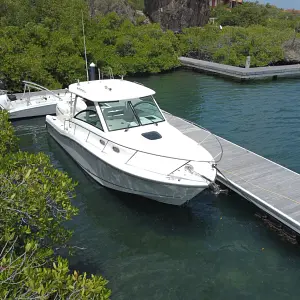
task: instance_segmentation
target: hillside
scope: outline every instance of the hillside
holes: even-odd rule
[[[197,26],[203,26],[208,23],[209,17],[209,0],[145,0],[145,11],[152,21],[156,22],[161,24],[162,28],[180,32],[183,28]]]
[[[133,22],[135,22],[136,14],[136,10],[141,7],[143,10],[143,6],[142,8],[137,1],[125,0],[87,0],[90,12],[90,17],[94,17],[98,15],[106,15],[113,12],[117,13],[119,16],[123,16],[130,19]]]

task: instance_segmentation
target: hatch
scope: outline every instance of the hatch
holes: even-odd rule
[[[155,131],[152,131],[148,132],[142,133],[142,136],[150,140],[155,140],[160,139],[163,137],[160,135],[161,134]]]

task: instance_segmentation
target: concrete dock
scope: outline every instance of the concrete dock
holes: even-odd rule
[[[300,76],[300,64],[295,65],[275,66],[266,67],[246,68],[236,67],[217,63],[200,60],[191,58],[184,57],[180,57],[179,59],[182,65],[186,67],[205,72],[216,74],[241,80],[262,79],[267,78],[290,77],[296,76]]]
[[[188,121],[164,112],[169,123],[186,135],[199,143],[211,153],[217,160],[221,154],[221,143],[223,150],[223,156],[221,160],[218,164],[218,168],[221,172],[217,178],[220,182],[243,197],[250,201],[265,212],[270,215],[296,232],[300,235],[300,175],[248,150],[210,133],[206,130]]]

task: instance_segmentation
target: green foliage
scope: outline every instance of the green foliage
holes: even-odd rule
[[[3,79],[11,90],[18,91],[22,89],[22,80],[30,80],[46,86],[51,89],[65,87],[78,79],[85,80],[85,67],[81,18],[83,13],[86,32],[88,62],[97,63],[100,68],[112,67],[115,74],[121,75],[138,73],[142,72],[155,73],[171,69],[178,66],[177,37],[171,32],[163,32],[158,25],[139,25],[135,26],[128,20],[113,13],[91,19],[89,15],[87,3],[83,0],[53,0],[19,0],[15,1],[7,0],[0,0],[0,79]],[[142,1],[132,0],[131,4],[136,8],[141,8]]]
[[[18,91],[22,89],[22,80],[30,80],[54,89],[68,86],[72,82],[85,79],[85,66],[81,20],[83,13],[86,35],[88,63],[95,62],[102,71],[111,66],[116,75],[143,73],[157,73],[179,67],[178,56],[183,55],[190,55],[201,59],[239,66],[244,66],[247,55],[251,55],[251,66],[262,66],[271,65],[284,59],[282,44],[291,39],[295,40],[299,36],[300,20],[299,15],[281,10],[273,6],[250,2],[246,2],[230,10],[225,6],[219,6],[211,10],[211,16],[217,18],[215,25],[208,25],[203,28],[194,28],[184,29],[182,34],[176,35],[170,31],[164,32],[158,24],[152,24],[144,25],[142,19],[136,21],[138,25],[133,25],[131,21],[114,13],[90,18],[88,1],[80,0],[19,0],[15,1],[7,0],[0,0],[0,79],[3,79],[11,90]],[[129,4],[136,9],[142,9],[143,0],[128,0]],[[107,8],[118,1],[104,2]],[[223,30],[219,30],[219,24],[223,25]]]
[[[16,136],[15,136],[13,127],[11,125],[8,121],[8,113],[5,111],[0,111],[0,129],[1,127],[0,134],[0,162],[2,158],[2,157],[10,152],[14,152],[18,149],[17,140]]]
[[[80,299],[85,300],[94,299],[105,300],[110,298],[110,291],[105,287],[107,282],[102,276],[94,276],[88,277],[86,273],[80,274],[75,271],[71,274],[70,272],[67,260],[60,257],[46,268],[41,262],[44,258],[37,246],[32,241],[26,244],[26,250],[22,253],[17,253],[7,247],[2,249],[2,254],[0,260],[0,299]]]
[[[278,8],[269,4],[265,5],[260,4],[257,2],[245,2],[241,5],[238,5],[232,9],[228,9],[227,5],[220,5],[215,8],[211,8],[211,17],[217,18],[216,21],[223,26],[235,26],[246,27],[256,25],[266,26],[275,29],[281,30],[285,28],[289,28],[294,29],[296,25],[300,22],[300,16],[291,12],[286,11]]]
[[[132,5],[133,8],[137,10],[143,10],[144,8],[144,0],[128,0],[128,2],[131,6]]]
[[[128,20],[124,20],[115,14],[110,14],[105,17],[97,20],[92,24],[88,39],[87,45],[89,54],[95,62],[100,68],[111,66],[116,74],[155,73],[173,68],[178,66],[178,53],[175,48],[177,46],[178,40],[171,31],[163,32],[158,24],[135,26]]]
[[[55,255],[55,251],[62,248],[70,249],[68,243],[72,233],[64,227],[64,222],[69,220],[79,212],[71,203],[74,192],[75,184],[66,174],[55,169],[46,155],[41,153],[31,154],[19,151],[14,152],[18,149],[12,126],[8,121],[8,116],[6,112],[0,111],[0,123],[1,127],[0,138],[0,180],[1,184],[0,197],[0,299],[9,299],[109,299],[110,291],[106,286],[108,282],[100,276],[89,276],[85,274],[79,275],[75,270],[71,275],[67,260]]]
[[[225,27],[221,38],[219,41],[219,47],[213,55],[214,61],[237,66],[245,66],[245,61],[247,56],[251,56],[251,65],[257,67],[271,65],[278,61],[282,61],[284,58],[282,47],[283,42],[288,38],[292,36],[292,31],[288,31],[284,32],[280,31],[276,31],[262,26],[252,26],[247,28],[231,27]]]
[[[185,29],[183,34],[180,38],[181,51],[186,55],[192,55],[198,58],[235,66],[245,66],[246,56],[251,56],[251,66],[255,67],[271,65],[284,59],[282,44],[293,37],[293,30],[286,28],[283,30],[275,30],[268,27],[260,26],[239,27],[225,26],[220,30],[218,26],[212,25],[208,25],[203,28],[195,28]]]
[[[179,36],[180,46],[180,50],[185,56],[192,52],[196,56],[201,59],[208,60],[212,60],[212,56],[218,46],[218,42],[222,34],[222,33],[217,26],[211,26],[207,25],[206,27],[202,28],[198,27],[192,28],[188,28],[183,30],[183,34]]]
[[[179,38],[180,42],[180,50],[183,55],[192,56],[201,59],[236,66],[245,66],[246,57],[251,55],[251,66],[256,67],[272,65],[284,60],[283,44],[288,41],[297,37],[300,26],[300,16],[277,8],[268,4],[263,6],[257,2],[245,2],[241,5],[238,5],[232,9],[224,5],[217,6],[211,10],[211,17],[216,18],[214,24],[207,25],[203,28],[193,28],[185,29],[183,33]],[[222,29],[219,28],[222,24]]]
[[[69,240],[71,233],[62,227],[61,223],[66,220],[70,220],[78,211],[71,205],[71,197],[73,196],[74,184],[70,178],[64,173],[53,168],[48,157],[44,153],[32,154],[21,152],[3,156],[0,162],[0,174],[1,186],[0,197],[1,201],[0,214],[5,216],[9,211],[9,218],[3,219],[0,225],[0,231],[3,232],[9,230],[9,235],[13,234],[23,240],[29,239],[45,246],[55,246],[57,243],[64,244]],[[0,239],[1,242],[6,242],[6,237],[4,234]]]

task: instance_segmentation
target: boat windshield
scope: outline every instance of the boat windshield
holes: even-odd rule
[[[131,128],[146,125],[153,123],[155,124],[164,121],[164,118],[157,106],[152,96],[147,97],[113,102],[99,102],[100,107],[105,121],[108,129],[112,131]]]

